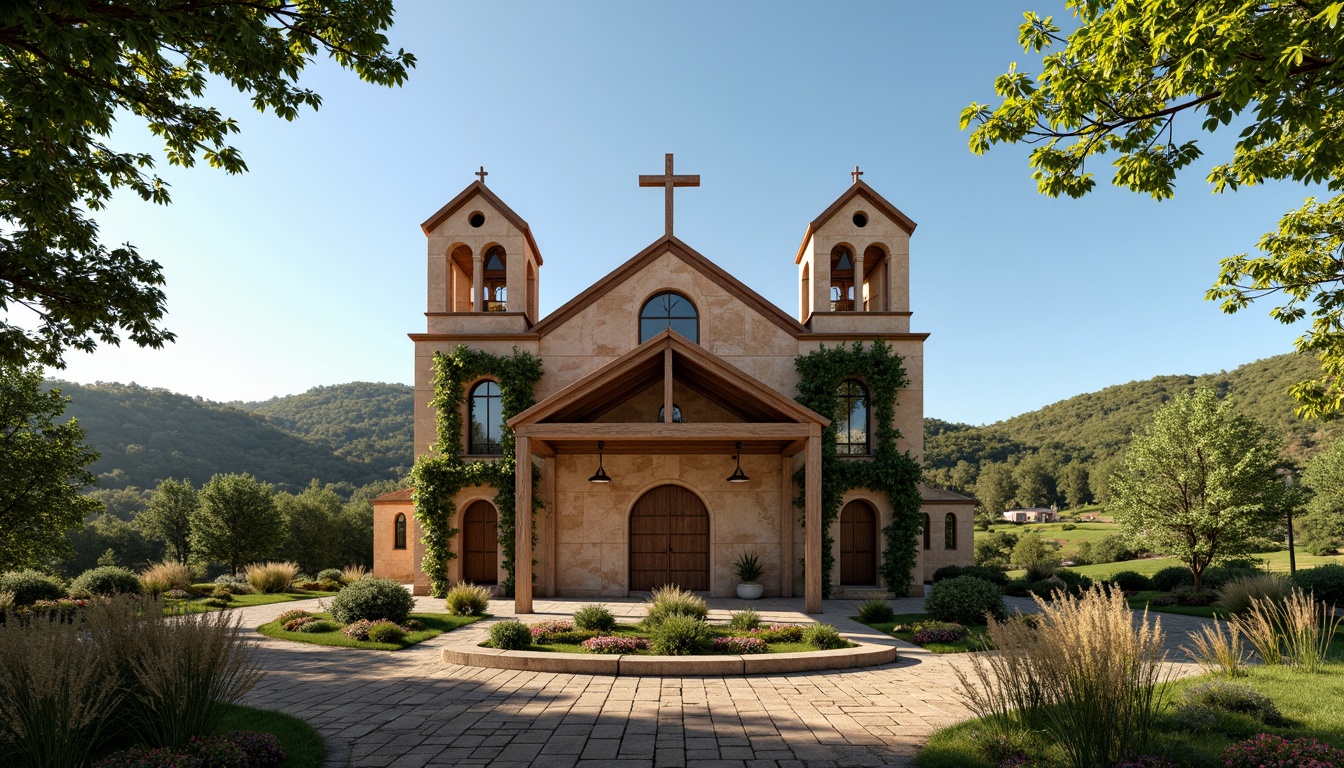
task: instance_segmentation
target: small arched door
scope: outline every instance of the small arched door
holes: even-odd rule
[[[709,523],[707,509],[695,494],[681,486],[665,485],[649,490],[636,502],[630,517],[629,552],[629,591],[647,591],[671,584],[690,590],[709,590]]]
[[[854,500],[845,505],[840,514],[841,540],[840,564],[841,568],[840,585],[875,585],[877,581],[877,517],[874,510],[866,501]]]
[[[469,505],[463,517],[463,580],[476,584],[495,584],[498,580],[498,529],[497,512],[489,502],[478,500]]]

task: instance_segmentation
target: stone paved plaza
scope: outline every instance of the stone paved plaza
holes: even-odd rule
[[[383,768],[460,765],[511,768],[596,768],[600,766],[740,768],[911,765],[916,751],[932,731],[967,717],[955,691],[954,665],[965,663],[965,655],[937,655],[898,641],[901,658],[897,663],[868,669],[720,678],[632,678],[468,668],[440,661],[443,645],[481,638],[490,619],[398,652],[356,651],[275,640],[250,632],[266,674],[244,703],[284,711],[311,722],[328,742],[328,766]],[[800,599],[710,600],[712,618],[749,605],[769,620],[807,621]],[[293,608],[318,609],[316,600],[240,609],[244,628],[254,628]],[[836,600],[825,603],[826,614],[817,618],[850,633],[873,633],[847,618],[855,613],[859,602]],[[1202,620],[1161,613],[1173,659],[1185,658],[1177,648]],[[546,600],[537,602],[533,621],[572,612],[583,600]],[[637,599],[604,601],[617,615],[641,616]],[[921,611],[922,598],[893,600],[897,613]],[[417,597],[417,612],[443,612],[442,600]],[[491,601],[494,617],[511,617],[512,601]],[[1031,608],[1030,601],[1008,598],[1011,607]],[[1178,675],[1192,670],[1181,663]]]

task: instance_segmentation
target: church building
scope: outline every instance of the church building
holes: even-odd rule
[[[671,584],[715,596],[736,595],[735,564],[744,553],[759,557],[766,596],[804,596],[807,612],[822,612],[823,597],[922,594],[922,586],[941,565],[972,563],[973,500],[920,485],[900,512],[888,492],[862,487],[845,489],[829,531],[822,532],[823,461],[873,462],[881,432],[893,437],[896,450],[920,463],[923,449],[923,348],[929,334],[911,332],[909,246],[916,224],[862,180],[856,167],[849,187],[806,226],[796,255],[799,309],[787,313],[730,273],[766,264],[717,263],[673,235],[673,190],[699,184],[699,176],[674,174],[671,154],[662,174],[638,177],[640,186],[664,188],[666,233],[544,318],[538,313],[543,258],[529,225],[485,184],[485,172],[421,225],[428,242],[426,330],[410,334],[415,353],[415,454],[418,459],[444,453],[460,466],[511,458],[522,471],[512,472],[512,499],[488,482],[450,486],[451,516],[428,533],[414,512],[428,485],[375,498],[374,575],[410,583],[417,595],[461,581],[512,587],[518,613],[531,612],[533,596],[620,597]],[[842,379],[835,391],[834,422],[800,404],[800,359],[819,350],[855,346],[886,345],[905,369],[890,425],[877,425],[872,383],[859,376]],[[464,349],[481,358],[536,361],[540,372],[522,410],[510,414],[509,380],[469,370],[446,400],[436,389],[436,356],[463,355]],[[885,583],[882,566],[895,514],[909,516],[915,560],[908,583]],[[536,503],[532,536],[511,520]],[[451,415],[432,403],[456,405]]]

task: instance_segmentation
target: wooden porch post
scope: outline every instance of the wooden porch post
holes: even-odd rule
[[[822,467],[820,425],[812,424],[805,451],[805,612],[812,614],[822,613],[822,531],[821,500]]]
[[[520,435],[516,440],[515,501],[515,614],[527,614],[533,612],[532,594],[533,590],[532,537],[532,505],[533,497],[531,439]]]
[[[556,486],[557,460],[553,455],[543,459],[543,483],[547,513],[545,517],[545,596],[552,597],[556,595],[557,558],[557,548],[556,537],[558,529],[558,512]]]
[[[793,470],[793,456],[781,456],[781,467],[780,540],[780,596],[792,598],[794,549],[793,527],[794,523]]]

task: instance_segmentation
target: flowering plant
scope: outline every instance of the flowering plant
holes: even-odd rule
[[[769,650],[767,643],[762,639],[755,637],[718,637],[713,640],[711,646],[713,651],[721,653],[740,654],[750,654],[765,653]]]
[[[568,633],[574,631],[574,625],[572,621],[560,620],[548,620],[531,625],[530,629],[534,643],[545,644],[552,641],[553,637],[560,633]]]
[[[929,621],[920,623],[915,625],[912,639],[915,644],[922,645],[929,643],[953,643],[965,639],[970,631],[963,625],[957,623]]]
[[[1221,764],[1227,768],[1334,768],[1344,764],[1344,752],[1314,739],[1304,738],[1289,740],[1272,734],[1262,733],[1228,748],[1223,752]]]
[[[630,653],[647,648],[647,641],[641,638],[606,636],[597,636],[584,641],[580,644],[587,652],[603,654],[621,654]]]
[[[282,762],[286,758],[277,738],[272,734],[237,731],[203,738],[194,737],[185,749],[135,747],[116,753],[97,762],[93,768],[270,768]]]

